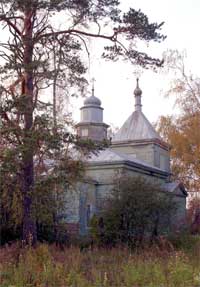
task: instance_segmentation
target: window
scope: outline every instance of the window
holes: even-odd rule
[[[162,170],[166,170],[166,157],[164,155],[160,155],[160,167]]]
[[[81,135],[84,137],[87,137],[88,135],[88,129],[82,129]]]

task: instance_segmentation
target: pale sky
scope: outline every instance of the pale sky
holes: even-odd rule
[[[200,75],[200,42],[199,38],[200,16],[200,0],[125,0],[121,0],[122,10],[127,11],[131,6],[135,9],[139,9],[147,15],[150,22],[165,22],[162,29],[162,33],[167,35],[167,39],[161,43],[153,43],[149,46],[147,51],[149,55],[162,58],[162,53],[168,49],[177,49],[180,51],[186,50],[187,56],[188,67],[196,76]],[[100,40],[90,44],[91,59],[90,60],[90,68],[88,71],[88,82],[94,77],[96,79],[95,86],[95,95],[101,99],[104,112],[104,122],[115,126],[119,128],[134,110],[134,97],[133,92],[135,88],[138,67],[122,62],[107,62],[100,57],[103,50],[104,43]],[[159,73],[155,73],[150,70],[144,71],[140,74],[140,86],[143,92],[142,99],[143,111],[147,118],[152,122],[156,122],[160,115],[174,114],[177,110],[174,106],[174,100],[164,98],[162,91],[166,91],[170,84],[167,76]],[[80,108],[83,104],[83,100],[81,97],[72,101],[73,110],[72,108],[73,119],[77,122],[80,120]],[[5,30],[1,32],[1,37],[6,37]]]
[[[200,16],[200,0],[146,0],[121,0],[122,6],[126,10],[131,6],[136,9],[139,9],[146,14],[151,22],[165,22],[162,30],[163,34],[167,35],[167,39],[162,43],[153,43],[147,50],[149,54],[158,57],[162,57],[162,53],[168,49],[177,49],[181,51],[186,50],[187,56],[188,66],[195,75],[200,75],[200,42],[199,38]],[[95,86],[95,95],[101,99],[104,110],[104,122],[115,126],[120,127],[128,117],[134,111],[134,100],[133,91],[135,87],[135,82],[137,67],[131,65],[127,63],[117,62],[118,63],[106,62],[100,58],[99,43],[96,42],[92,50],[93,56],[90,63],[89,78],[95,77],[96,81]],[[164,99],[162,90],[166,91],[169,86],[169,80],[166,76],[150,71],[143,71],[140,77],[140,86],[143,91],[142,103],[144,113],[151,122],[155,122],[159,116],[176,113],[176,109],[173,104],[173,99]],[[79,109],[83,103],[83,99],[79,99],[73,102],[73,115],[75,122],[79,121]]]

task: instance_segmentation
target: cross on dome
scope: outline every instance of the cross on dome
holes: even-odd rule
[[[96,98],[94,94],[95,94],[94,84],[95,82],[95,78],[92,78],[92,96],[86,98],[86,100],[84,102],[84,106],[92,105],[97,106],[101,106],[101,102],[99,98],[98,100],[97,96]]]

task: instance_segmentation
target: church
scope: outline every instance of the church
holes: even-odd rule
[[[160,184],[163,189],[170,193],[172,193],[177,204],[177,211],[174,217],[174,221],[176,221],[177,225],[184,221],[186,213],[186,201],[187,193],[182,183],[175,181],[171,181],[170,162],[170,147],[160,136],[142,112],[142,91],[139,86],[139,80],[137,79],[136,87],[134,91],[135,107],[132,114],[127,119],[111,140],[110,147],[100,151],[97,154],[93,154],[85,160],[86,170],[84,180],[76,185],[76,192],[72,191],[68,193],[66,201],[67,208],[65,217],[67,221],[70,232],[84,235],[89,232],[89,224],[90,220],[94,214],[98,214],[101,210],[105,199],[113,189],[113,180],[116,174],[123,171],[128,175],[134,177],[139,176],[144,177],[152,182]],[[81,113],[80,121],[76,126],[78,136],[84,139],[88,138],[95,141],[101,141],[107,138],[107,130],[109,126],[103,121],[103,110],[101,102],[94,94],[94,87],[93,87],[91,96],[86,98],[83,105],[80,109]]]

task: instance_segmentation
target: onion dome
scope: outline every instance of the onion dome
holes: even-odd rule
[[[134,91],[134,95],[137,96],[141,96],[142,95],[142,91],[139,86],[139,80],[137,77],[137,83],[136,87]]]
[[[92,92],[92,96],[89,97],[85,99],[84,104],[86,106],[90,105],[97,106],[101,106],[101,102],[99,98],[98,100],[98,98],[94,96],[94,86],[93,84]]]
[[[89,97],[85,99],[84,103],[85,107],[86,105],[90,105],[101,106],[101,101],[96,97],[92,95],[92,96]]]
[[[80,122],[76,125],[78,137],[79,136],[82,138],[88,138],[92,140],[98,142],[107,139],[107,129],[109,126],[103,122],[103,109],[101,106],[101,102],[98,98],[94,96],[94,82],[93,84],[92,91],[92,95],[89,97],[85,99],[84,104],[81,108],[81,118]]]
[[[139,87],[139,80],[137,77],[137,82],[136,87],[134,91],[135,99],[135,111],[139,111],[140,112],[142,111],[142,107],[141,100],[142,91]]]

